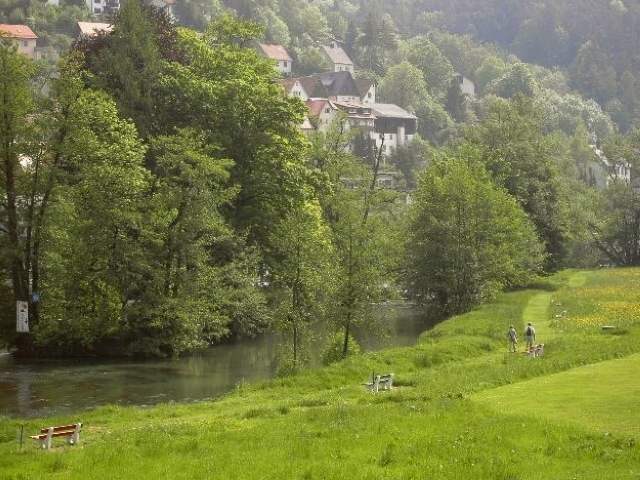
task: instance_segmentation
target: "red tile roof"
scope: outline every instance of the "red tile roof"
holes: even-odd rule
[[[274,60],[285,61],[290,61],[292,60],[287,51],[282,45],[270,44],[265,44],[259,43],[259,47],[265,56]]]
[[[18,25],[0,24],[0,36],[6,36],[11,38],[28,39],[38,39],[37,35],[26,25]]]
[[[309,110],[310,115],[316,117],[320,116],[326,104],[329,103],[327,99],[313,99],[307,101],[306,104]]]

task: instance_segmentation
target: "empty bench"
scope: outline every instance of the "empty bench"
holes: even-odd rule
[[[45,449],[50,449],[52,446],[52,439],[58,437],[66,437],[68,443],[74,445],[79,442],[82,423],[75,423],[77,424],[44,428],[40,430],[40,434],[29,437],[39,441],[42,448]]]
[[[393,387],[393,381],[394,373],[382,375],[374,375],[372,382],[364,384],[371,392],[377,393],[381,390],[391,390]]]

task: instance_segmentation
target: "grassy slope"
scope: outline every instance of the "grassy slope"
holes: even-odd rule
[[[627,285],[640,282],[640,270],[565,273],[551,279],[558,291],[549,284],[538,289],[505,294],[494,303],[448,321],[422,336],[415,348],[392,349],[355,358],[329,368],[250,387],[244,387],[220,401],[186,405],[164,405],[149,409],[108,407],[78,415],[88,428],[80,447],[41,453],[32,446],[18,453],[14,436],[20,420],[5,420],[0,427],[0,479],[58,478],[63,479],[187,478],[254,479],[342,479],[347,477],[369,479],[540,479],[557,478],[598,479],[605,478],[628,479],[640,477],[640,451],[630,433],[609,435],[547,416],[533,417],[518,407],[495,412],[495,405],[470,399],[481,392],[601,361],[640,352],[640,317],[633,308],[640,298],[630,298]],[[526,320],[537,324],[540,340],[546,344],[547,357],[537,361],[506,353],[505,332],[510,323],[522,332]],[[376,396],[366,393],[360,385],[373,371],[396,373],[400,389]],[[604,335],[588,325],[598,313],[611,320],[610,311],[618,312],[615,321],[625,325],[624,335]],[[44,425],[76,420],[69,418],[26,421],[29,432]],[[639,423],[640,408],[631,409],[629,422]],[[592,307],[584,309],[585,298]]]
[[[504,387],[480,392],[475,399],[500,411],[516,411],[532,416],[539,416],[562,422],[570,422],[579,426],[640,439],[640,382],[640,354],[620,359],[585,366],[557,374],[546,376]]]

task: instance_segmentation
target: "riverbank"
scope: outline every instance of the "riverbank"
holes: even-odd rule
[[[104,407],[78,415],[25,421],[5,420],[0,428],[0,477],[10,479],[38,478],[83,479],[167,478],[273,479],[416,478],[459,479],[639,478],[640,464],[639,434],[620,426],[640,423],[640,405],[633,382],[612,381],[613,390],[607,388],[607,378],[618,379],[616,372],[627,371],[630,378],[640,378],[640,364],[631,357],[640,350],[640,269],[562,272],[534,289],[505,294],[491,304],[444,322],[422,336],[416,347],[391,349],[354,358],[331,367],[256,385],[242,385],[222,400],[189,405],[167,404],[151,408]],[[21,423],[29,433],[43,426],[81,420],[86,426],[81,446],[43,452],[28,443],[20,453],[15,438]],[[505,334],[510,323],[521,333],[527,321],[534,322],[547,353],[538,360],[506,353]],[[371,395],[360,385],[374,372],[395,372],[397,388],[393,392]],[[597,386],[589,391],[591,414],[579,415],[585,404],[577,402],[572,410],[570,398],[580,399],[590,376],[573,374],[583,366],[599,364]],[[552,405],[562,404],[574,416],[554,418]],[[599,328],[603,321],[618,327],[613,333],[603,333]],[[608,359],[630,360],[622,367]],[[508,386],[526,385],[517,392],[510,391]],[[567,371],[566,380],[553,375]],[[598,391],[607,397],[597,403]]]

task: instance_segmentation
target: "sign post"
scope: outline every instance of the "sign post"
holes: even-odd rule
[[[29,305],[27,301],[16,301],[16,331],[19,333],[29,333]]]

